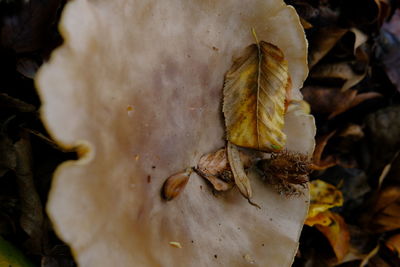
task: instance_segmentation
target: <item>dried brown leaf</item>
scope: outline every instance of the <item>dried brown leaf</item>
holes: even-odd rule
[[[262,41],[259,43],[253,44],[246,48],[242,55],[234,61],[233,65],[226,75],[224,85],[224,98],[223,109],[228,140],[235,145],[269,152],[281,150],[284,146],[286,141],[286,136],[282,131],[284,124],[285,102],[287,94],[291,87],[287,61],[284,58],[283,52],[276,46],[266,42]]]
[[[245,174],[243,163],[241,159],[240,160],[240,155],[238,150],[235,145],[228,141],[227,146],[227,154],[229,162],[233,175],[235,182],[241,193],[245,198],[250,199],[252,196],[252,190],[249,178],[248,178],[246,172]]]
[[[310,69],[311,69],[329,52],[344,35],[349,29],[345,29],[328,27],[326,28],[320,28],[313,39],[311,41],[311,45],[312,49],[310,51],[308,64]]]
[[[333,137],[336,132],[337,131],[332,131],[331,133],[320,136],[316,138],[316,145],[313,156],[313,169],[318,170],[322,170],[336,165],[339,161],[334,156],[330,155],[322,159],[322,155],[327,144],[329,140]]]
[[[394,230],[400,228],[400,187],[396,186],[390,186],[381,190],[373,207],[371,212],[372,216],[370,217],[369,226],[370,230],[374,232],[384,232]]]
[[[385,242],[387,247],[398,254],[399,256],[400,254],[400,234],[396,234],[392,236]]]
[[[222,148],[215,152],[203,155],[200,159],[197,167],[195,170],[198,174],[209,181],[217,191],[225,191],[230,189],[234,185],[234,181],[233,177],[227,157],[226,149]],[[252,160],[249,155],[241,152],[240,152],[240,157],[243,163],[244,168],[248,168],[252,164]]]
[[[382,97],[382,95],[378,93],[372,92],[357,94],[356,90],[341,91],[340,88],[330,88],[314,86],[308,86],[303,89],[303,93],[306,100],[310,103],[311,109],[314,114],[325,115],[330,119],[367,100],[379,97]]]
[[[323,233],[328,240],[332,247],[338,262],[340,262],[349,251],[350,240],[350,236],[347,225],[342,217],[338,214],[333,212],[329,212],[329,218],[331,219],[331,223],[327,226],[319,225],[317,223],[316,227],[319,231]]]
[[[43,248],[42,246],[44,235],[43,236],[44,218],[43,209],[41,201],[35,186],[32,168],[32,154],[29,136],[27,133],[23,133],[21,139],[15,143],[15,148],[17,159],[17,163],[15,173],[16,173],[18,188],[21,204],[21,214],[20,223],[25,232],[30,236],[29,244],[30,250],[36,253],[41,253]]]

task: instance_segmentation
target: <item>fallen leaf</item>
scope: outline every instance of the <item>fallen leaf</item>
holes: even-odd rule
[[[291,85],[288,69],[288,64],[284,57],[283,52],[276,46],[266,42],[262,41],[259,43],[250,45],[234,62],[232,67],[225,76],[223,109],[228,140],[235,145],[269,152],[281,150],[284,146],[286,141],[286,136],[282,131],[284,124],[285,102],[286,97]]]
[[[227,153],[225,147],[215,152],[206,154],[201,157],[198,164],[197,168],[195,170],[198,174],[209,181],[217,191],[225,191],[230,189],[234,185],[234,181],[230,166],[227,157]],[[248,168],[252,163],[252,161],[248,154],[242,153],[239,152],[242,163],[243,161],[244,168]]]
[[[351,66],[349,62],[339,62],[337,63],[333,63],[318,65],[314,68],[310,75],[310,77],[314,79],[325,80],[337,80],[342,81],[341,91],[345,91],[350,88],[357,84],[366,76],[367,72],[367,68],[365,67],[363,72],[359,73],[356,73]]]
[[[382,97],[382,95],[378,93],[374,92],[363,93],[359,94],[356,90],[351,90],[341,91],[340,88],[330,88],[314,86],[306,86],[302,91],[307,102],[310,103],[311,109],[314,114],[324,115],[331,119],[336,116],[354,107],[367,100],[379,97]]]
[[[22,252],[21,252],[16,248],[0,236],[0,266],[9,267],[32,267],[36,266],[34,265],[26,259]]]
[[[385,243],[388,248],[395,252],[399,255],[400,255],[400,234],[396,234],[387,239]]]
[[[309,68],[312,69],[336,44],[348,31],[348,29],[345,29],[333,27],[328,27],[324,28],[319,28],[314,38],[310,41],[310,45],[312,48],[309,55]]]
[[[25,102],[21,100],[4,93],[0,93],[0,108],[1,110],[8,109],[15,110],[19,112],[32,112],[36,111],[36,107],[33,105]]]
[[[338,136],[346,138],[351,138],[357,140],[358,140],[364,137],[364,135],[365,135],[361,126],[357,124],[350,124],[348,125],[338,133]]]
[[[339,263],[349,251],[350,236],[347,225],[344,220],[339,214],[332,212],[328,211],[328,216],[331,220],[330,224],[326,226],[320,224],[314,225],[328,240],[331,245],[336,257]]]
[[[15,143],[15,148],[17,159],[17,163],[15,171],[17,179],[18,188],[21,204],[21,210],[20,225],[29,236],[30,237],[27,243],[31,251],[38,254],[42,253],[44,237],[43,230],[44,217],[42,204],[36,189],[32,169],[32,155],[30,139],[28,133],[22,133],[20,140]]]
[[[372,208],[370,212],[369,227],[371,231],[380,233],[398,229],[400,228],[400,187],[396,186],[388,186],[380,191],[376,201]]]
[[[311,217],[307,217],[306,222],[305,220],[305,225],[307,225],[311,227],[317,225],[327,226],[331,224],[332,221],[329,215],[330,215],[330,211],[323,211],[325,212],[320,212],[315,215],[316,216]]]
[[[316,140],[316,145],[313,156],[313,164],[312,168],[316,170],[323,170],[334,166],[338,164],[339,160],[334,156],[333,155],[329,155],[324,158],[322,158],[323,153],[325,148],[328,143],[329,140],[335,135],[336,131],[331,131],[333,132],[317,137]]]
[[[243,163],[241,159],[240,160],[240,155],[238,150],[235,145],[228,141],[227,146],[227,154],[230,166],[232,171],[235,182],[241,193],[245,198],[250,199],[252,196],[252,190],[249,178],[248,178],[246,172],[245,174]]]
[[[308,214],[308,218],[311,218],[315,216],[319,213],[324,212],[334,207],[343,206],[343,196],[340,190],[339,191],[336,187],[321,180],[314,180],[310,182],[310,197],[311,197],[309,210]]]

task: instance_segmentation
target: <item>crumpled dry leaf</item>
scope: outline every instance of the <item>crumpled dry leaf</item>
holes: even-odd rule
[[[313,39],[320,42],[320,44],[314,42],[317,48],[326,48],[321,55],[325,56],[330,52],[330,58],[335,58],[335,60],[325,61],[313,66],[310,76],[313,80],[320,82],[328,83],[332,85],[336,84],[340,85],[341,91],[345,91],[357,84],[366,76],[368,70],[369,56],[362,45],[366,42],[368,38],[366,34],[355,28],[351,28],[351,29],[339,31],[344,33],[341,35],[335,34],[335,30],[333,33],[326,33],[321,29],[321,34],[326,34],[332,37],[321,41],[317,34]],[[322,46],[329,41],[331,41],[326,47]],[[325,35],[321,36],[325,39]],[[337,37],[338,39],[332,38]]]
[[[340,262],[345,256],[349,250],[349,246],[350,236],[347,225],[342,217],[338,214],[333,212],[327,211],[325,216],[330,219],[330,223],[327,226],[319,224],[316,224],[316,228],[323,233],[328,240],[332,247],[336,257],[337,261]]]
[[[335,135],[336,131],[333,131],[327,134],[323,135],[322,135],[316,138],[316,145],[313,156],[313,169],[318,170],[323,170],[334,166],[339,163],[339,160],[333,155],[328,155],[323,158],[322,157],[324,151],[326,146],[331,138]]]
[[[262,206],[262,210],[253,208],[233,189],[216,198],[211,194],[204,180],[193,175],[183,194],[174,201],[166,203],[160,199],[159,192],[163,181],[178,170],[197,164],[201,156],[224,146],[224,131],[220,107],[222,98],[223,76],[232,64],[232,59],[254,41],[250,29],[254,27],[260,40],[275,43],[287,57],[293,85],[292,98],[301,100],[299,89],[307,73],[306,56],[306,42],[302,28],[294,9],[277,0],[256,0],[250,4],[237,0],[218,2],[173,0],[169,1],[92,1],[76,0],[66,4],[60,28],[66,43],[52,55],[50,64],[44,65],[36,76],[42,102],[42,117],[51,134],[65,147],[81,146],[87,150],[80,160],[65,163],[56,171],[47,208],[57,233],[70,245],[78,263],[83,266],[108,266],[112,265],[163,266],[245,266],[249,263],[242,256],[248,254],[257,265],[288,266],[292,263],[308,205],[307,189],[298,199],[284,199],[261,182],[254,173],[249,173],[254,192],[254,201]],[[304,154],[313,154],[313,116],[288,111],[285,128],[296,124],[296,131],[285,132],[288,139],[287,144],[297,143],[296,149],[302,148]],[[175,249],[168,244],[172,241],[182,244],[182,249]],[[149,174],[152,178],[150,183],[146,182]]]
[[[325,56],[348,31],[348,29],[336,28],[328,27],[326,28],[320,28],[313,39],[312,39],[310,44],[312,48],[309,55],[309,68],[311,69]]]
[[[388,248],[395,252],[399,255],[400,255],[400,234],[396,234],[387,239],[385,243]]]
[[[354,107],[367,100],[379,97],[382,97],[382,95],[378,93],[374,92],[370,92],[358,94],[357,90],[351,90],[341,91],[340,88],[331,88],[315,86],[305,86],[302,91],[304,95],[305,100],[309,103],[314,114],[317,113],[320,115],[326,115],[330,119]]]
[[[217,191],[225,191],[230,189],[234,184],[233,178],[229,163],[227,157],[226,149],[222,148],[215,152],[204,155],[200,158],[197,168],[195,170],[198,174],[209,181]],[[247,154],[239,152],[241,161],[242,161],[245,168],[251,167],[252,162],[251,157]]]
[[[281,150],[284,146],[286,141],[286,136],[282,131],[284,123],[285,103],[286,98],[291,85],[288,69],[288,62],[286,61],[282,52],[277,46],[263,41],[258,42],[249,46],[240,57],[235,60],[231,68],[225,76],[224,89],[223,112],[224,112],[227,135],[227,139],[232,143],[236,145],[268,152]]]
[[[400,187],[396,186],[389,186],[382,189],[379,194],[377,199],[370,213],[369,225],[369,229],[374,232],[384,232],[394,230],[400,228]]]
[[[232,175],[229,164],[227,158],[226,151],[225,147],[215,152],[207,154],[202,156],[199,161],[198,166],[195,170],[198,174],[209,181],[217,191],[224,191],[228,190],[233,187],[234,183]]]
[[[311,197],[307,220],[306,220],[305,224],[311,226],[313,225],[308,224],[308,219],[316,216],[320,213],[328,210],[331,208],[341,206],[343,205],[343,196],[340,190],[336,189],[336,187],[321,180],[314,180],[310,182],[310,197]]]

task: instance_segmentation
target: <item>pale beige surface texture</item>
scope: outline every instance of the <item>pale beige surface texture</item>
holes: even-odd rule
[[[300,198],[288,198],[281,196],[257,177],[251,177],[255,202],[263,208],[258,209],[248,204],[236,188],[214,197],[208,184],[193,173],[184,192],[175,200],[168,202],[161,201],[160,192],[163,181],[170,175],[196,165],[201,155],[214,151],[224,145],[224,132],[221,108],[223,79],[234,58],[247,46],[254,42],[251,31],[254,26],[260,40],[268,41],[283,49],[294,85],[294,99],[302,99],[298,89],[307,75],[306,56],[307,45],[297,14],[280,0],[164,0],[129,1],[121,0],[74,0],[68,3],[63,14],[60,28],[65,40],[63,46],[54,52],[50,61],[41,68],[37,78],[37,83],[42,101],[42,117],[48,130],[59,143],[67,147],[82,145],[88,152],[77,162],[68,162],[59,167],[54,178],[47,208],[58,235],[70,245],[79,266],[290,266],[297,248],[299,236],[308,207],[308,191]],[[288,112],[287,126],[288,144],[295,144],[294,149],[306,153],[313,151],[314,124],[312,116]],[[171,241],[179,242],[182,248],[170,246]]]

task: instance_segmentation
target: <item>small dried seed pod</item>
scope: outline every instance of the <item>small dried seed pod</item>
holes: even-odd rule
[[[165,200],[169,201],[175,198],[182,192],[186,185],[192,172],[193,172],[192,168],[187,168],[185,171],[177,173],[169,177],[164,183],[162,190],[162,195]]]
[[[309,181],[308,175],[311,171],[311,163],[308,159],[307,155],[286,151],[278,153],[272,153],[270,159],[261,160],[257,166],[262,172],[265,178],[266,182],[274,185],[280,193],[287,195],[296,195],[298,190],[292,185],[303,185]]]

